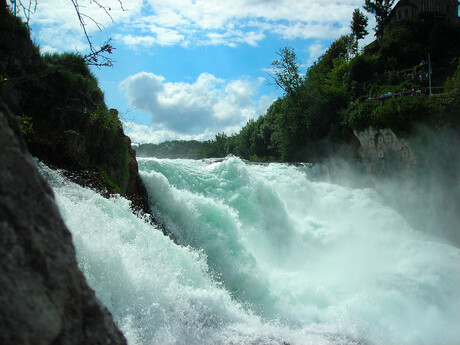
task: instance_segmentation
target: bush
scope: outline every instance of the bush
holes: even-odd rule
[[[350,105],[346,113],[347,121],[350,127],[358,131],[363,131],[371,126],[375,127],[373,116],[374,111],[379,105],[379,101],[368,101],[364,102],[356,102]]]
[[[451,101],[451,105],[450,110],[458,115],[459,115],[460,111],[460,61],[459,61],[456,73],[453,77],[449,77],[445,84],[445,86],[444,90],[447,94]]]
[[[400,134],[407,134],[411,132],[415,124],[420,123],[425,123],[437,125],[441,123],[441,108],[439,100],[436,98],[430,99],[427,95],[422,95],[417,97],[407,97],[393,98],[382,101],[376,101],[376,100],[352,104],[347,111],[347,120],[349,125],[354,129],[361,131],[367,128],[372,127],[376,129],[389,128]]]
[[[43,62],[52,68],[57,68],[72,72],[80,75],[86,77],[90,77],[95,80],[96,79],[85,62],[83,58],[80,54],[76,53],[52,53],[54,54],[44,53],[42,57]]]
[[[45,68],[52,72],[50,78],[53,79],[52,84],[56,86],[56,89],[59,93],[64,91],[67,93],[62,95],[62,99],[68,99],[69,97],[81,99],[86,106],[91,108],[104,103],[104,95],[98,86],[98,82],[95,76],[89,69],[81,55],[74,53],[56,53],[52,54],[44,54],[42,60]]]

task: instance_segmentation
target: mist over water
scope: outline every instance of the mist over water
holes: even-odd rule
[[[369,186],[377,191],[383,198],[384,203],[400,213],[410,224],[412,228],[425,233],[430,234],[439,240],[460,247],[460,166],[459,153],[460,141],[459,132],[446,128],[442,130],[434,130],[420,125],[415,132],[408,140],[416,155],[416,168],[411,170],[400,170],[390,167],[384,174],[364,174],[340,159],[333,159],[328,162],[331,173],[331,180],[335,183],[353,188],[362,188],[362,186]]]
[[[163,222],[172,240],[131,213],[128,201],[122,198],[104,199],[96,193],[67,181],[56,172],[41,165],[42,172],[54,189],[61,212],[73,235],[80,266],[97,295],[109,308],[131,344],[313,344],[454,344],[460,341],[460,249],[442,238],[413,227],[409,221],[373,189],[344,187],[315,179],[315,169],[280,164],[247,165],[236,157],[221,161],[163,160],[144,158],[138,160],[142,178],[152,199],[152,211]]]

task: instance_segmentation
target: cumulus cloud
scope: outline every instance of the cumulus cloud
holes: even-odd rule
[[[149,126],[132,122],[123,122],[124,131],[131,139],[133,143],[143,144],[146,143],[153,143],[157,144],[165,141],[176,140],[197,140],[201,141],[210,139],[214,138],[215,132],[206,132],[195,135],[183,135],[171,130],[167,130],[159,128],[155,128],[154,126]]]
[[[39,0],[36,12],[31,18],[32,34],[37,37],[42,45],[47,47],[46,51],[52,51],[75,50],[84,51],[88,49],[88,44],[81,28],[75,8],[70,0]],[[97,3],[90,0],[79,0],[79,9],[86,27],[88,35],[94,40],[94,36],[100,31],[112,27],[116,23],[119,25],[125,22],[129,22],[131,18],[139,16],[142,9],[143,0],[129,0],[129,10],[121,6],[117,1],[109,0],[99,0]],[[98,5],[105,6],[106,11]]]
[[[136,47],[142,46],[143,47],[150,47],[155,44],[156,40],[155,37],[146,35],[145,36],[137,35],[124,35],[118,34],[114,36],[115,40],[123,43],[127,46]]]
[[[307,66],[311,66],[323,53],[327,47],[323,46],[320,42],[316,42],[308,46],[308,54],[309,56],[307,62]]]
[[[240,79],[229,81],[220,79],[209,73],[203,73],[192,83],[179,82],[175,83],[167,82],[164,77],[150,73],[142,72],[129,77],[120,84],[120,88],[124,91],[131,107],[150,113],[152,117],[150,128],[138,127],[132,129],[138,141],[146,142],[143,138],[148,136],[153,137],[152,132],[157,137],[183,138],[185,137],[206,139],[219,132],[233,133],[238,131],[248,120],[264,113],[272,101],[269,97],[263,96],[256,100],[254,98],[263,80]]]
[[[110,8],[109,16],[90,0],[80,0],[83,12],[107,29],[113,26],[112,19],[116,22],[116,39],[130,47],[143,47],[177,45],[185,46],[196,45],[223,45],[235,47],[245,44],[255,46],[270,34],[286,39],[306,38],[331,39],[349,31],[349,25],[353,9],[362,6],[363,0],[305,0],[301,1],[283,0],[235,0],[231,1],[187,0],[137,0],[123,1],[124,10],[113,0],[99,0]],[[33,23],[38,29],[42,44],[71,50],[77,41],[79,45],[85,42],[71,1],[40,0],[38,12],[33,19]],[[41,34],[42,30],[57,31],[56,26],[64,39],[54,40],[50,34]],[[98,29],[94,22],[87,19],[89,34],[94,34]]]
[[[269,34],[274,34],[286,39],[307,38],[325,38],[330,39],[349,31],[349,24],[354,8],[362,6],[363,0],[305,0],[301,1],[283,0],[246,0],[220,1],[198,0],[193,1],[185,0],[147,0],[155,15],[147,20],[140,18],[136,23],[137,28],[141,27],[147,30],[151,23],[176,29],[189,41],[199,44],[221,44],[231,46],[237,46],[241,44],[256,45]]]

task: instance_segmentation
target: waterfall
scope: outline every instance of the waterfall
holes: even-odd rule
[[[152,212],[161,220],[170,236],[166,236],[143,219],[132,214],[127,200],[121,197],[106,199],[93,191],[69,182],[60,173],[40,164],[40,169],[54,190],[63,218],[72,233],[80,266],[98,297],[106,304],[131,344],[451,344],[460,342],[460,249],[412,227],[399,212],[386,204],[375,190],[368,188],[348,188],[315,179],[313,167],[280,164],[250,165],[235,157],[218,161],[168,160],[145,158],[138,159],[141,176],[152,200]]]

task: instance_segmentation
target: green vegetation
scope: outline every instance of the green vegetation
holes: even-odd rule
[[[279,57],[272,63],[274,84],[284,90],[284,95],[273,103],[264,115],[255,120],[250,120],[239,133],[228,136],[224,133],[216,135],[216,139],[205,142],[204,153],[206,157],[220,157],[230,154],[257,161],[314,161],[338,153],[352,140],[354,130],[361,131],[371,126],[377,128],[389,128],[403,136],[410,134],[420,123],[439,128],[447,126],[458,127],[460,112],[460,66],[457,61],[460,54],[460,31],[428,23],[410,23],[404,22],[392,25],[380,38],[364,48],[362,52],[357,53],[357,41],[364,28],[365,17],[357,12],[354,19],[356,26],[353,34],[342,36],[332,43],[325,53],[309,68],[304,77],[300,75],[296,54],[292,48],[284,48],[277,53]],[[433,96],[429,96],[428,53],[431,53]],[[369,5],[388,6],[389,1],[365,2]],[[383,18],[389,12],[384,8],[379,8],[383,11],[381,26],[385,22]],[[355,158],[352,152],[350,158]]]
[[[29,134],[34,132],[32,118],[23,114],[24,115],[18,116],[17,116],[19,123],[21,132],[25,135]]]
[[[365,3],[363,7],[366,11],[375,15],[377,24],[376,29],[375,27],[376,34],[379,38],[383,33],[385,24],[395,2],[395,0],[365,0]]]
[[[359,9],[355,9],[352,16],[352,19],[350,27],[352,32],[352,34],[355,38],[357,40],[363,39],[368,33],[367,28],[366,30],[368,23],[368,19]]]
[[[73,53],[44,55],[42,59],[42,67],[48,72],[41,83],[48,85],[52,85],[53,103],[58,106],[58,110],[46,115],[44,121],[41,121],[41,132],[49,132],[50,122],[54,122],[57,134],[63,131],[74,131],[78,137],[84,138],[84,152],[81,156],[74,154],[77,158],[69,168],[99,170],[105,184],[123,195],[128,187],[130,175],[129,166],[129,143],[124,137],[121,123],[116,110],[110,110],[106,107],[103,94],[98,85],[97,79],[91,71],[81,55]],[[70,145],[66,152],[74,150],[75,145],[70,143],[66,139],[66,145]]]
[[[204,147],[205,143],[193,140],[191,141],[179,141],[175,140],[173,141],[169,141],[163,142],[159,144],[142,144],[135,148],[138,157],[146,157],[169,158],[182,158],[199,159],[204,157],[203,152]]]
[[[120,194],[122,194],[122,191],[120,187],[110,178],[105,170],[102,170],[102,174],[104,179],[105,184],[113,188]]]
[[[90,102],[97,107],[105,107],[104,100],[104,96],[101,90],[99,89],[97,80],[93,73],[91,72],[84,59],[79,53],[55,53],[53,54],[44,54],[42,58],[43,67],[42,65],[40,70],[45,70],[49,76],[58,87],[65,87],[66,89],[65,99],[68,99],[76,94]]]
[[[432,99],[427,95],[421,95],[416,97],[410,97],[392,98],[387,100],[382,103],[376,100],[352,104],[347,110],[348,118],[348,122],[352,128],[361,131],[370,127],[377,129],[390,128],[396,133],[400,135],[406,135],[410,133],[414,125],[418,123],[422,123],[435,125],[442,122],[441,113],[442,109],[439,96]]]
[[[460,116],[459,112],[460,106],[460,59],[458,59],[458,66],[456,72],[453,76],[448,78],[445,84],[445,94],[447,98],[446,103],[445,109],[447,110],[447,114],[452,117],[451,122],[455,122],[459,120]]]
[[[0,14],[2,15],[2,23],[0,24],[0,28],[4,29],[8,28],[12,28],[16,31],[21,33],[23,36],[29,35],[30,31],[27,22],[23,21],[20,16],[16,16],[12,13],[11,9],[7,7],[6,10],[0,10]]]
[[[134,184],[130,182],[135,171],[135,159],[131,152],[130,141],[124,135],[117,111],[107,109],[95,75],[91,72],[84,57],[77,53],[60,53],[39,55],[37,46],[32,43],[27,25],[8,11],[0,14],[0,74],[0,99],[7,104],[13,100],[12,108],[19,114],[28,114],[17,117],[30,150],[33,154],[46,162],[62,168],[96,177],[99,181],[93,184],[100,186],[106,185],[111,191],[122,194],[133,193]]]

